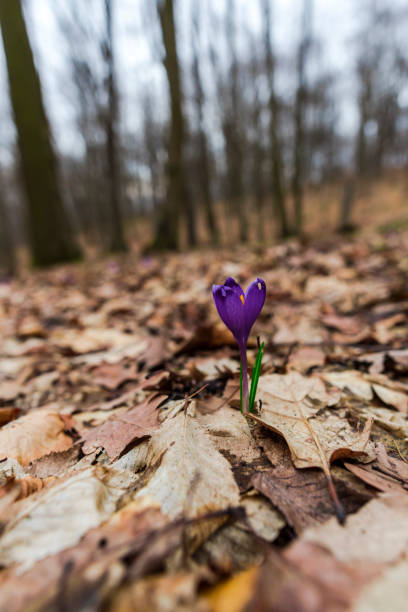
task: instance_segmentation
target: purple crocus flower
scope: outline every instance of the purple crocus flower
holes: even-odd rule
[[[245,293],[240,286],[233,278],[229,277],[223,285],[213,285],[212,289],[214,301],[219,314],[222,320],[232,333],[239,347],[242,367],[243,381],[243,404],[247,413],[248,409],[248,396],[249,398],[246,351],[247,341],[252,327],[260,313],[264,304],[266,295],[266,286],[264,281],[259,277],[250,285]]]

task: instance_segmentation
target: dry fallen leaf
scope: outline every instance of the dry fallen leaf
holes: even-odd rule
[[[305,531],[302,537],[304,541],[318,544],[331,552],[339,561],[353,563],[371,563],[384,564],[394,562],[408,550],[408,494],[399,493],[385,493],[367,503],[355,514],[349,516],[345,528],[337,524],[336,519],[331,519],[326,523],[317,527],[312,527]]]
[[[387,610],[394,612],[405,612],[407,606],[408,596],[408,583],[407,579],[408,571],[408,560],[405,558],[394,565],[384,570],[381,576],[367,585],[362,591],[353,607],[353,612],[383,612]]]
[[[153,434],[148,445],[147,469],[152,473],[146,485],[137,492],[137,498],[145,496],[159,503],[163,513],[173,519],[182,515],[192,518],[211,512],[239,505],[239,491],[228,462],[216,448],[204,427],[191,415],[182,411],[175,416],[164,421],[160,429]],[[196,545],[212,532],[215,526],[208,522],[194,527]]]
[[[351,393],[364,400],[370,401],[374,398],[373,390],[377,395],[385,404],[393,406],[404,414],[408,414],[408,399],[406,395],[399,390],[390,388],[392,384],[389,380],[389,386],[385,386],[376,382],[376,379],[372,377],[367,377],[358,371],[350,370],[339,372],[331,372],[323,374],[324,380],[341,389],[347,388]]]
[[[283,612],[349,612],[352,602],[358,586],[363,581],[360,573],[343,565],[323,549],[319,547],[310,545],[302,549],[303,556],[299,559],[288,559],[286,555],[279,555],[276,551],[271,550],[265,562],[257,573],[257,579],[252,588],[252,595],[245,610],[253,612],[264,612],[268,610]],[[301,563],[305,558],[306,564]]]
[[[214,412],[209,414],[197,414],[197,420],[204,427],[211,437],[214,444],[218,450],[224,453],[227,457],[234,456],[241,462],[251,463],[259,459],[260,455],[259,449],[252,436],[247,421],[240,411],[224,405]]]
[[[64,451],[71,447],[73,442],[71,437],[64,433],[65,426],[62,418],[51,409],[45,408],[31,412],[4,426],[0,431],[0,460],[10,457],[16,459],[23,465],[27,465],[32,461],[52,452],[59,452]]]
[[[387,454],[386,450],[383,444],[377,444],[375,449],[377,461],[381,470],[381,471],[394,477],[405,483],[408,483],[408,462],[391,456]]]
[[[84,442],[82,449],[85,454],[90,454],[99,447],[103,447],[111,460],[116,459],[126,448],[129,444],[135,440],[152,434],[159,426],[157,414],[157,406],[167,397],[159,395],[145,402],[126,412],[122,412],[120,416],[108,420],[100,425],[84,432],[82,438]]]
[[[115,511],[117,502],[123,491],[117,483],[111,484],[109,474],[100,468],[89,468],[70,477],[20,502],[15,509],[15,516],[7,525],[0,539],[0,564],[7,566],[15,562],[21,564],[21,571],[26,571],[37,561],[76,544],[87,531],[103,522]]]
[[[401,484],[394,479],[383,475],[370,467],[362,467],[346,462],[344,463],[345,467],[358,478],[369,485],[383,492],[399,492],[403,493],[405,492]]]
[[[122,384],[127,381],[138,379],[138,373],[136,365],[137,364],[126,361],[125,362],[111,363],[102,362],[99,366],[93,369],[91,374],[93,382],[102,386],[108,389],[117,389]]]
[[[207,606],[200,605],[197,599],[198,584],[201,577],[199,572],[179,572],[158,576],[151,576],[131,584],[117,593],[107,610],[111,612],[132,612],[136,610],[162,612],[177,610],[177,612],[210,612]]]
[[[97,602],[105,593],[102,584],[108,589],[114,587],[123,579],[123,565],[117,562],[120,558],[129,555],[143,556],[147,542],[152,547],[152,535],[156,529],[160,531],[166,522],[158,509],[138,502],[131,502],[112,515],[103,525],[90,530],[78,543],[55,554],[38,561],[22,574],[20,566],[7,571],[1,586],[1,594],[2,608],[8,612],[16,612],[20,610],[52,608],[63,596],[66,608],[76,610],[83,595],[87,601],[91,594]],[[174,548],[175,540],[172,533],[164,533],[164,538],[168,541],[162,545],[162,559]]]
[[[406,416],[408,413],[408,397],[403,393],[378,384],[373,384],[373,388],[378,396],[385,404],[393,406]]]
[[[325,362],[326,357],[324,352],[320,348],[314,347],[302,347],[297,349],[290,353],[288,364],[288,367],[300,371],[306,371],[312,367],[319,366],[323,366]]]
[[[341,389],[347,388],[351,393],[364,400],[370,400],[373,398],[373,394],[370,382],[366,381],[360,372],[352,370],[347,370],[340,372],[331,372],[323,374],[324,380]]]
[[[237,574],[231,578],[208,591],[203,599],[210,604],[211,612],[240,612],[244,610],[252,595],[256,578],[259,572],[259,567],[253,567]]]
[[[321,379],[304,377],[295,372],[285,375],[269,375],[260,377],[257,396],[262,399],[262,408],[259,416],[251,415],[256,421],[283,436],[288,444],[295,466],[299,468],[320,467],[327,475],[329,463],[337,458],[354,456],[366,458],[370,449],[369,441],[371,424],[368,420],[363,431],[357,431],[351,427],[347,421],[336,413],[324,408],[334,400],[325,390]]]
[[[406,609],[398,606],[405,591],[406,563],[405,555],[408,541],[408,497],[397,494],[386,494],[369,502],[355,514],[349,516],[345,526],[340,526],[333,518],[321,525],[307,529],[281,555],[272,550],[260,571],[247,609],[261,612],[270,608],[283,611],[292,610],[299,612],[346,612],[353,609],[362,612]],[[384,606],[384,593],[389,596],[384,608],[378,607],[379,601]]]
[[[323,522],[333,515],[333,503],[328,490],[326,477],[322,471],[314,468],[308,469],[296,469],[291,460],[288,448],[284,441],[279,437],[264,430],[256,431],[256,439],[264,451],[271,463],[272,467],[256,473],[252,476],[251,483],[258,491],[264,495],[280,510],[294,530],[299,533],[309,526]],[[374,496],[364,485],[358,487],[358,482],[351,475],[348,479],[346,471],[336,467],[332,472],[334,485],[346,513],[354,512]]]
[[[254,611],[339,612],[406,609],[406,507],[386,501],[381,489],[406,498],[408,487],[407,355],[408,305],[406,286],[408,234],[407,230],[376,235],[374,240],[333,238],[323,244],[301,244],[296,240],[253,250],[250,246],[232,251],[209,250],[138,258],[133,252],[127,256],[29,272],[0,287],[0,442],[7,440],[9,459],[0,460],[0,609],[10,612],[33,610],[150,610],[190,612]],[[248,361],[251,370],[256,354],[256,334],[265,342],[264,360],[255,417],[264,421],[263,425],[239,412],[239,364],[236,344],[211,302],[211,285],[231,275],[245,285],[260,274],[268,286],[268,298],[249,340]],[[335,524],[326,479],[330,477],[348,518],[341,529]],[[152,392],[171,398],[157,407],[147,402]],[[203,595],[218,583],[220,596],[211,600]],[[332,459],[350,457],[349,470]],[[250,567],[255,579],[247,580],[248,574],[233,575]],[[371,418],[373,444],[368,439]]]

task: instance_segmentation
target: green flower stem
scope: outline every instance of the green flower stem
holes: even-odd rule
[[[246,349],[245,345],[240,347],[241,369],[241,411],[244,415],[249,412],[249,398],[248,377],[247,362]]]

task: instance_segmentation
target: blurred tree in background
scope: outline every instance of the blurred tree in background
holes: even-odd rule
[[[52,144],[48,122],[45,112],[39,78],[36,70],[23,16],[20,0],[3,0],[0,4],[0,21],[8,70],[10,95],[18,136],[18,144],[20,155],[21,172],[28,205],[28,230],[33,260],[36,265],[44,265],[78,258],[79,252],[63,206],[63,201],[58,176],[57,163]]]
[[[14,251],[11,236],[11,231],[6,202],[5,197],[5,191],[3,179],[0,172],[0,275],[2,271],[7,275],[12,275],[15,270],[15,262]]]
[[[265,43],[265,63],[269,93],[269,100],[268,104],[269,116],[269,149],[270,165],[271,169],[270,174],[270,186],[274,211],[279,221],[280,228],[279,233],[282,238],[287,237],[290,233],[289,225],[287,217],[284,181],[284,174],[282,148],[280,134],[280,109],[276,91],[275,80],[275,76],[276,58],[273,51],[271,32],[271,4],[269,0],[262,0],[263,4],[264,37]]]
[[[194,205],[189,192],[185,159],[186,135],[186,124],[183,109],[183,97],[179,61],[177,50],[173,0],[158,0],[157,7],[162,34],[164,49],[163,63],[165,68],[168,83],[170,102],[170,122],[167,147],[168,154],[166,166],[166,189],[165,204],[159,214],[153,248],[160,249],[176,249],[179,245],[180,220],[184,217],[187,221],[187,237],[189,246],[195,246],[197,242]]]
[[[331,219],[331,228],[346,232],[354,228],[354,207],[372,183],[397,171],[401,178],[408,164],[408,11],[401,0],[366,1],[350,6],[352,21],[336,24],[345,28],[342,52],[348,69],[336,67],[328,50],[332,25],[323,20],[333,9],[318,0],[291,1],[259,0],[249,5],[241,0],[206,0],[157,0],[126,5],[115,0],[43,0],[41,7],[34,1],[1,0],[0,17],[9,83],[9,94],[17,135],[15,148],[12,136],[5,146],[0,131],[0,161],[3,171],[0,207],[2,245],[1,268],[9,272],[15,268],[14,249],[22,250],[22,218],[26,219],[29,249],[36,264],[47,264],[79,257],[79,242],[87,254],[122,252],[129,248],[168,250],[203,245],[223,246],[254,241],[265,243],[292,235],[307,236],[310,218]],[[46,47],[42,33],[47,26],[34,18],[45,6],[55,23],[54,38]],[[13,179],[18,158],[28,214],[22,215],[20,192]],[[51,60],[54,53],[60,93],[52,88]],[[281,23],[284,7],[289,20],[285,45]],[[54,153],[48,114],[59,145]],[[318,195],[331,188],[330,202]],[[61,129],[63,113],[73,119]],[[346,15],[346,8],[336,7],[337,15]],[[60,146],[70,136],[70,148]],[[61,109],[55,103],[58,93]]]

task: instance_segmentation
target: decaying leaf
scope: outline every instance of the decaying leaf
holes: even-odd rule
[[[126,362],[108,363],[102,362],[100,365],[92,370],[92,378],[95,383],[107,388],[108,389],[115,389],[117,388],[126,381],[138,379],[138,373],[136,364],[125,361]]]
[[[65,425],[63,420],[56,412],[51,409],[45,408],[31,412],[4,426],[0,431],[0,460],[7,458],[13,458],[19,461],[23,466],[43,456],[52,452],[59,452],[64,451],[71,447],[73,442],[71,437],[64,433]]]
[[[309,546],[307,550],[302,549],[308,564],[302,565],[302,559],[293,561],[285,556],[271,550],[266,561],[258,571],[256,580],[252,587],[252,594],[245,611],[260,612],[267,610],[306,612],[348,612],[355,593],[362,580],[359,572],[349,568],[335,559],[322,548]]]
[[[269,501],[262,496],[258,495],[246,495],[241,500],[240,504],[245,510],[246,514],[246,518],[251,529],[256,535],[267,541],[271,542],[275,540],[279,534],[280,530],[284,527],[285,522],[281,514],[272,505]]]
[[[166,397],[159,395],[139,405],[115,418],[110,419],[99,426],[95,427],[84,433],[82,438],[84,442],[82,449],[85,454],[91,453],[99,447],[103,447],[111,460],[116,459],[130,443],[137,439],[151,435],[159,426],[157,411],[157,407]]]
[[[405,483],[408,483],[408,462],[391,456],[387,454],[386,450],[383,444],[377,444],[375,449],[377,461],[381,470],[381,471],[394,477]]]
[[[307,371],[309,368],[317,366],[323,366],[325,362],[325,354],[320,348],[316,347],[302,347],[291,352],[289,359],[288,366],[296,370],[301,371]]]
[[[260,416],[250,415],[258,422],[283,436],[288,443],[295,466],[299,468],[319,467],[327,473],[330,462],[341,457],[367,457],[370,450],[369,442],[371,422],[367,421],[365,428],[361,431],[354,430],[345,419],[325,408],[332,400],[320,379],[303,377],[295,372],[285,375],[269,375],[259,378],[258,397],[262,398],[262,408]]]
[[[345,467],[358,478],[369,485],[383,492],[397,492],[404,493],[404,490],[400,483],[392,478],[385,476],[377,471],[374,470],[370,467],[360,467],[360,466],[345,462]]]
[[[205,601],[210,605],[211,612],[242,612],[246,607],[252,595],[255,584],[259,571],[259,567],[252,567],[237,574],[233,577],[222,583],[208,592],[205,597]]]
[[[393,406],[401,412],[406,415],[408,414],[408,397],[403,393],[382,385],[377,384],[373,384],[373,388],[376,393],[381,400],[386,404]]]
[[[308,469],[295,469],[287,445],[281,438],[264,430],[256,431],[256,438],[266,454],[271,464],[270,468],[255,473],[252,478],[251,483],[257,490],[268,498],[282,513],[291,527],[298,533],[302,532],[306,527],[324,522],[333,515],[333,503],[328,490],[326,477],[322,471],[314,468]],[[332,470],[333,481],[337,492],[346,513],[354,512],[374,496],[366,487],[358,485],[358,481],[351,476],[347,477],[347,471],[337,467]]]
[[[237,506],[239,502],[239,491],[234,479],[229,463],[216,448],[206,430],[193,416],[183,411],[165,421],[157,432],[150,438],[146,468],[152,472],[149,482],[137,493],[137,498],[145,496],[159,503],[163,513],[172,519],[183,515],[192,518],[217,510],[221,510],[231,506]],[[194,534],[198,543],[214,530],[214,522],[196,526]]]
[[[152,576],[139,581],[123,589],[116,595],[108,609],[109,612],[132,612],[136,610],[153,610],[157,612],[162,612],[173,610],[180,612],[209,612],[207,606],[200,605],[197,601],[198,584],[201,577],[199,572],[184,573],[179,572],[161,576]]]
[[[407,496],[385,494],[379,498],[370,501],[355,514],[348,517],[346,525],[341,527],[333,518],[321,525],[308,529],[280,555],[272,550],[259,573],[248,608],[260,612],[273,605],[272,609],[305,612],[345,612],[351,610],[369,611],[386,609],[404,610],[397,605],[406,589],[401,579],[406,569],[405,555],[408,535],[407,523]],[[389,596],[384,608],[377,607],[376,601],[384,603],[384,590]],[[374,608],[369,607],[372,601]]]
[[[167,521],[157,508],[138,502],[131,502],[115,513],[102,525],[90,530],[76,545],[66,548],[57,553],[39,560],[23,573],[20,566],[9,570],[1,585],[1,608],[10,612],[31,609],[43,609],[46,605],[51,608],[63,605],[68,609],[78,609],[79,601],[88,601],[90,596],[99,602],[124,579],[124,567],[118,560],[127,555],[139,560],[153,545],[155,529],[160,533]],[[180,542],[180,533],[174,538],[173,533],[164,531],[162,535],[163,542],[161,547],[162,559]]]
[[[364,400],[372,400],[373,396],[371,385],[368,381],[366,381],[360,372],[351,370],[340,372],[331,372],[323,374],[323,378],[332,385],[341,389],[349,389],[351,393]]]
[[[31,272],[0,285],[0,610],[7,612],[70,610],[220,612],[277,610],[281,612],[371,612],[406,609],[408,460],[408,366],[407,231],[378,235],[373,242],[358,237],[331,239],[323,245],[292,240],[283,244],[221,252],[211,250],[137,258],[136,254]],[[233,337],[216,315],[211,299],[211,285],[231,275],[246,284],[260,274],[268,287],[267,301],[248,344],[248,369],[253,369],[258,333],[265,349],[254,419],[239,412],[239,357]],[[337,525],[327,483],[336,492],[347,516],[342,528]]]
[[[393,384],[390,380],[387,387],[379,382],[376,378],[364,376],[362,373],[352,370],[347,370],[340,372],[332,372],[326,373],[322,376],[326,381],[341,389],[347,388],[351,393],[364,400],[371,401],[374,396],[373,391],[375,391],[376,395],[386,404],[394,407],[406,415],[408,411],[408,397],[400,390],[391,388]]]
[[[77,543],[83,534],[93,527],[97,526],[115,511],[117,501],[124,491],[120,488],[111,485],[107,476],[101,468],[90,468],[74,475],[69,478],[26,499],[19,502],[20,506],[15,508],[15,516],[7,526],[0,540],[0,564],[7,566],[15,562],[21,564],[21,570],[25,571],[40,559],[56,553]]]
[[[237,457],[240,462],[250,463],[256,460],[260,457],[259,449],[252,436],[247,421],[240,411],[234,409],[228,406],[223,406],[213,413],[207,414],[198,414],[197,419],[210,435],[214,444],[218,450],[225,454]]]
[[[236,361],[230,358],[219,356],[212,357],[209,357],[193,360],[190,366],[190,371],[196,372],[201,376],[203,380],[210,380],[218,377],[224,374],[228,374],[230,375],[239,371],[239,363]]]
[[[408,571],[408,560],[405,558],[383,571],[382,575],[375,580],[371,582],[363,589],[353,607],[353,612],[384,612],[384,610],[389,610],[395,612],[404,612],[408,599],[408,583],[407,579]]]
[[[346,529],[337,524],[334,518],[323,525],[306,530],[303,535],[304,541],[311,542],[318,544],[331,552],[339,561],[383,564],[395,562],[408,549],[408,496],[404,493],[384,493],[361,508],[358,513],[348,516]]]

